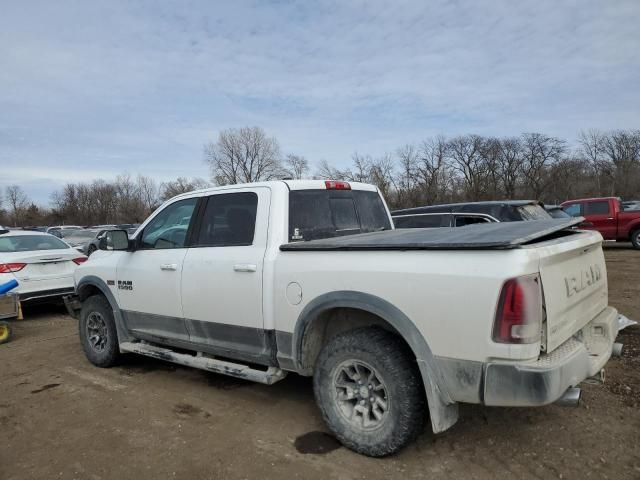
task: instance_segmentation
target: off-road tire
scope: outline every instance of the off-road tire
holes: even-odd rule
[[[91,363],[98,367],[107,368],[116,365],[120,356],[118,341],[117,332],[112,309],[106,298],[102,295],[98,294],[90,297],[83,301],[79,323],[79,334],[82,347],[87,358]],[[87,325],[91,320],[93,314],[95,319],[98,315],[104,322],[104,327],[105,337],[104,344],[101,349],[93,345]]]
[[[317,360],[314,372],[314,391],[316,400],[324,420],[337,439],[348,448],[364,455],[375,457],[381,457],[395,453],[417,437],[424,428],[427,411],[424,389],[418,368],[412,354],[404,342],[397,336],[383,329],[376,327],[364,327],[339,334],[331,339],[323,348]],[[388,397],[388,409],[373,431],[349,422],[343,410],[345,403],[339,400],[336,378],[349,362],[363,362],[374,369],[384,387]]]
[[[635,249],[640,249],[640,229],[635,229],[637,230],[632,231],[630,236],[632,244]]]

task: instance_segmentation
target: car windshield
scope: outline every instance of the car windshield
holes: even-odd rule
[[[76,230],[64,236],[65,240],[72,242],[90,241],[96,237],[99,231],[97,230]]]
[[[526,205],[518,206],[518,210],[523,220],[540,220],[547,219],[551,218],[550,214],[539,204],[530,204]]]
[[[70,247],[59,239],[53,236],[47,235],[20,235],[18,236],[8,236],[6,237],[0,236],[0,253],[5,253],[40,250],[56,250],[67,249]]]

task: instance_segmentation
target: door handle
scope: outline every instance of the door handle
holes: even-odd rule
[[[235,264],[233,267],[234,271],[239,272],[256,272],[257,268],[257,265],[253,264]]]
[[[161,270],[173,271],[177,270],[177,264],[161,264],[160,267]]]

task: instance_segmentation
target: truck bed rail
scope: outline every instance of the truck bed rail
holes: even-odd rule
[[[400,229],[307,241],[288,243],[280,246],[281,251],[294,251],[385,250],[452,250],[475,249],[513,249],[578,225],[583,221],[582,217],[556,219],[478,224],[455,228],[412,229]]]

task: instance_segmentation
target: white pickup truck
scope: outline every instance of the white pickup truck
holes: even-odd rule
[[[315,397],[327,425],[345,446],[372,457],[397,452],[421,431],[428,414],[434,432],[442,432],[457,422],[459,402],[501,406],[540,406],[560,400],[580,382],[599,373],[611,355],[618,328],[616,310],[608,305],[607,278],[600,233],[570,229],[580,218],[474,225],[463,228],[393,230],[388,208],[375,186],[337,181],[276,181],[208,189],[180,195],[164,203],[129,240],[125,231],[110,231],[101,242],[101,249],[75,271],[76,296],[67,298],[68,308],[79,317],[80,341],[88,359],[100,368],[114,365],[121,354],[130,352],[269,384],[282,379],[289,371],[314,378]]]

